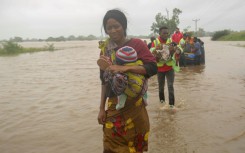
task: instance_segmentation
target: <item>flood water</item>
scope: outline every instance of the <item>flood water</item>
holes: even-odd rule
[[[28,54],[22,54],[14,56],[0,57],[0,153],[102,153],[102,126],[97,123],[97,115],[99,110],[100,90],[99,70],[96,63],[99,53],[97,41],[79,41],[75,42],[64,42],[54,43],[54,46],[60,50],[49,52],[50,51]],[[177,110],[175,113],[159,109],[157,77],[155,76],[149,80],[149,104],[147,108],[149,114],[151,125],[151,133],[149,139],[149,153],[245,153],[245,147],[245,47],[236,47],[237,43],[244,46],[245,42],[216,42],[210,41],[210,38],[202,38],[205,43],[206,59],[206,64],[199,66],[190,66],[183,68],[176,75],[174,84]],[[42,47],[47,44],[43,42],[36,43],[22,43],[21,45],[28,47]]]

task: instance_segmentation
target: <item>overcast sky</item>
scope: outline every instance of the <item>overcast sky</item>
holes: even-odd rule
[[[164,15],[168,15],[166,9],[169,11],[169,15],[172,16],[172,9],[177,8],[183,12],[179,15],[180,21],[179,29],[182,30],[190,25],[190,30],[195,30],[195,24],[194,19],[200,19],[197,23],[197,28],[202,28],[206,31],[214,31],[228,29],[239,31],[241,30],[245,30],[245,0],[0,0],[0,39],[8,39],[12,37],[17,36],[24,38],[40,38],[44,39],[50,36],[55,37],[64,36],[66,37],[72,35],[77,36],[82,35],[86,36],[90,34],[97,36],[101,36],[101,29],[103,17],[107,10],[115,8],[119,8],[125,12],[128,19],[128,35],[148,35],[151,33],[150,28],[155,19],[156,14],[160,12]]]

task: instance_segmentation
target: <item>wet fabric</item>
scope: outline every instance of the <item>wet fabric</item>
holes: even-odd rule
[[[154,57],[149,51],[149,50],[142,40],[133,38],[135,39],[131,39],[122,46],[129,46],[135,49],[135,52],[136,50],[138,56],[138,60],[141,60],[143,63],[143,65],[142,65],[146,70],[145,78],[148,78],[156,74],[157,71],[156,66],[156,61]],[[107,45],[101,49],[101,51],[100,55],[105,55],[110,58],[112,62],[116,60],[114,59],[115,55],[115,51],[119,49],[120,47],[108,40],[109,41]],[[102,70],[100,70],[100,77],[102,84],[105,84],[104,75],[104,71]],[[112,97],[116,96],[113,91],[109,87],[109,92],[107,92],[107,97]]]
[[[148,142],[149,128],[150,128],[148,115],[144,104],[141,98],[135,100],[128,99],[126,102],[125,107],[118,111],[115,109],[117,102],[117,97],[113,97],[108,100],[108,106],[106,122],[103,127],[104,135],[104,153],[132,153],[146,151],[148,150]]]
[[[170,105],[174,105],[175,103],[174,88],[173,84],[174,84],[175,73],[174,70],[169,70],[171,71],[163,72],[159,72],[157,73],[159,89],[159,98],[160,102],[161,100],[165,101],[165,99],[166,101],[164,92],[165,84],[165,78],[167,79],[167,83],[169,102]]]
[[[116,96],[109,85],[108,87],[106,95],[109,99],[108,102],[106,122],[103,128],[104,138],[103,136],[104,148],[104,153],[132,153],[146,151],[148,150],[148,137],[150,128],[148,115],[143,101],[143,97],[146,98],[147,96],[146,94],[141,96],[132,98],[128,96],[126,100],[125,105],[122,109],[116,111],[116,105],[118,104],[118,100],[117,95]],[[157,73],[156,60],[142,40],[138,39],[131,39],[122,46],[117,46],[109,40],[108,43],[102,51],[101,54],[111,58],[112,63],[115,64],[115,51],[124,46],[129,46],[135,49],[138,56],[138,60],[141,60],[146,71],[146,73],[144,76],[146,79]],[[106,83],[103,77],[104,71],[100,70],[100,76],[102,84]]]

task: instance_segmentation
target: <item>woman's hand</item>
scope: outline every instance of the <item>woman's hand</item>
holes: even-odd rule
[[[100,109],[100,111],[98,115],[98,123],[101,124],[105,124],[106,117],[106,113],[104,109]]]
[[[106,71],[110,71],[112,73],[121,73],[130,72],[138,74],[145,75],[146,73],[146,71],[144,67],[140,65],[136,66],[128,65],[124,66],[120,65],[113,65],[109,66],[106,70]]]

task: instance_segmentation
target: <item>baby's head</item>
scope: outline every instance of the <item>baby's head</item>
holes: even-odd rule
[[[118,65],[122,65],[126,63],[130,63],[138,61],[137,60],[137,53],[133,48],[128,46],[125,46],[121,48],[116,51],[116,62]]]

